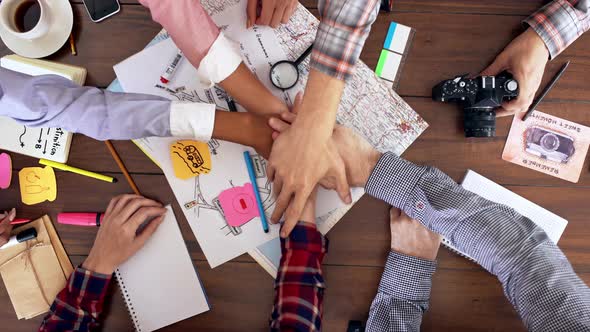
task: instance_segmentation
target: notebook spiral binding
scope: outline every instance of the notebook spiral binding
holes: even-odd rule
[[[443,237],[441,241],[442,244],[449,250],[455,254],[456,254],[465,258],[475,263],[477,263],[475,259],[474,259],[468,255],[463,253],[453,246],[449,240]]]
[[[128,311],[131,318],[134,324],[135,328],[137,332],[141,332],[142,331],[140,323],[138,319],[132,303],[127,291],[125,284],[121,275],[120,274],[118,268],[115,272],[121,291],[123,297]]]

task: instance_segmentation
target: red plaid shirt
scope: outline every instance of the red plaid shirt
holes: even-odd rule
[[[552,59],[556,57],[580,36],[590,28],[590,0],[554,0],[526,19],[525,23],[532,27],[543,40],[548,49]]]
[[[275,284],[275,300],[270,323],[271,331],[320,331],[323,311],[323,300],[325,285],[321,268],[322,261],[328,247],[328,240],[319,232],[314,224],[300,222],[294,229],[289,237],[281,240],[282,257]]]
[[[89,331],[99,326],[98,317],[102,311],[104,299],[109,284],[111,279],[111,275],[105,275],[91,272],[80,267],[78,267],[70,277],[67,285],[57,296],[50,309],[50,313],[45,317],[38,331]]]
[[[281,241],[282,255],[281,264],[275,284],[276,294],[271,326],[272,330],[289,331],[319,331],[321,324],[321,320],[324,283],[321,270],[321,263],[326,252],[328,242],[317,230],[314,224],[301,223],[295,227],[289,239]],[[98,318],[102,311],[104,300],[111,277],[86,270],[79,266],[70,277],[67,286],[57,296],[50,309],[50,313],[45,317],[38,331],[89,331],[99,326]]]

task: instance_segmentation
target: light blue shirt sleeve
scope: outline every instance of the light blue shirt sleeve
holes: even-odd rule
[[[23,125],[31,127],[59,127],[72,132],[83,134],[98,140],[112,139],[117,140],[124,140],[155,136],[167,137],[171,135],[170,123],[171,101],[157,96],[141,94],[115,93],[92,87],[81,87],[67,79],[54,75],[46,75],[33,77],[2,68],[0,68],[0,115],[12,118]]]

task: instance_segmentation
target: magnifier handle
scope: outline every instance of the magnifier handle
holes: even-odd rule
[[[306,50],[294,63],[295,66],[298,66],[311,52],[313,48],[313,44],[306,49]]]

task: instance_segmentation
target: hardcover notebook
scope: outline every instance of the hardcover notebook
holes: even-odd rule
[[[60,128],[31,128],[20,125],[10,118],[0,116],[0,149],[6,150],[36,158],[42,158],[63,163],[67,162],[72,138],[72,134]],[[0,59],[0,67],[33,76],[53,74],[58,75],[71,80],[76,84],[83,85],[85,81],[87,72],[85,68],[41,60],[24,58],[17,55],[9,55]]]
[[[168,206],[168,211],[164,220],[153,235],[146,243],[142,249],[117,269],[116,274],[122,293],[137,331],[143,332],[156,330],[207,311],[210,309],[208,302],[198,275],[190,257],[172,209]]]
[[[520,214],[528,218],[544,230],[552,241],[557,244],[567,225],[568,221],[532,202],[471,170],[468,171],[462,183],[463,188],[491,201],[511,207]],[[470,256],[460,251],[447,239],[443,238],[442,243],[451,250],[471,260],[474,260]]]

